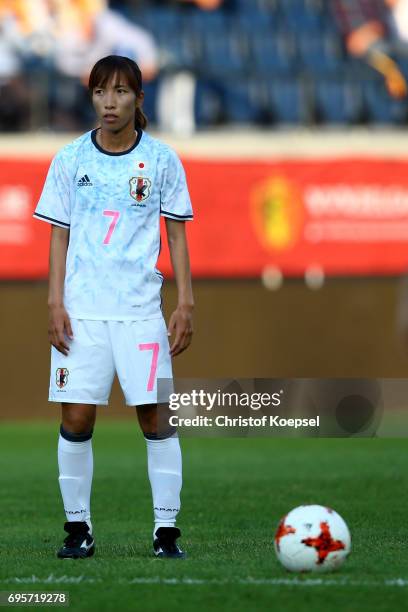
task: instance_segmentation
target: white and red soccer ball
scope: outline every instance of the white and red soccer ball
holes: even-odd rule
[[[274,543],[276,555],[281,564],[289,571],[298,572],[322,572],[333,571],[342,565],[351,551],[351,538],[349,530],[345,522],[340,515],[330,508],[318,505],[304,505],[294,509],[281,519],[275,534]]]

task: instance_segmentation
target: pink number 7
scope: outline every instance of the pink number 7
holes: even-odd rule
[[[103,215],[107,216],[111,216],[113,217],[112,222],[111,222],[106,236],[103,242],[103,244],[109,244],[111,237],[116,225],[120,215],[120,211],[104,210]]]
[[[139,344],[139,350],[151,350],[153,351],[152,355],[152,359],[149,377],[147,387],[147,391],[152,391],[154,387],[154,383],[156,375],[158,359],[159,349],[159,343],[147,343],[145,344]]]

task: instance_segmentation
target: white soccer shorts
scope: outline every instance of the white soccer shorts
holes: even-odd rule
[[[115,372],[116,371],[127,405],[132,406],[166,401],[163,397],[157,398],[157,379],[167,379],[171,386],[172,368],[166,324],[163,318],[139,321],[110,321],[77,319],[71,318],[73,340],[66,338],[70,351],[66,356],[51,345],[51,369],[49,393],[49,401],[103,405],[108,404]]]

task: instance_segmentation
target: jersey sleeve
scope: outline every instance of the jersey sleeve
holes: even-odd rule
[[[168,148],[167,158],[164,169],[163,174],[161,190],[161,199],[160,214],[165,217],[179,221],[184,221],[193,220],[193,212],[188,189],[184,169],[178,155],[172,150]]]
[[[33,217],[57,226],[69,229],[70,225],[70,203],[71,183],[60,155],[57,154],[52,161],[43,188],[42,193],[36,207]]]

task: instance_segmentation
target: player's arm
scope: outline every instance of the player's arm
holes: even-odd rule
[[[69,337],[73,336],[70,320],[64,306],[63,299],[66,264],[66,259],[69,241],[69,230],[52,224],[49,259],[49,283],[48,302],[49,316],[48,333],[50,343],[58,350],[65,355],[68,355],[69,347],[64,336],[64,330]]]
[[[178,302],[176,310],[172,314],[169,321],[168,330],[169,335],[175,333],[175,337],[170,349],[171,357],[179,354],[185,350],[191,342],[193,330],[193,323],[192,319],[194,304],[192,288],[190,266],[188,248],[184,222],[166,218],[165,221],[170,255],[178,292]]]
[[[403,74],[398,65],[392,58],[389,52],[384,49],[382,43],[385,37],[385,33],[383,24],[377,20],[371,20],[351,31],[346,38],[346,45],[349,52],[356,57],[362,58],[384,77],[386,86],[390,95],[395,98],[401,98],[406,96],[408,91],[407,83]]]
[[[395,98],[401,98],[406,96],[408,91],[407,83],[404,76],[396,62],[387,54],[384,51],[373,48],[367,55],[368,63],[384,77],[386,86],[390,95]]]

